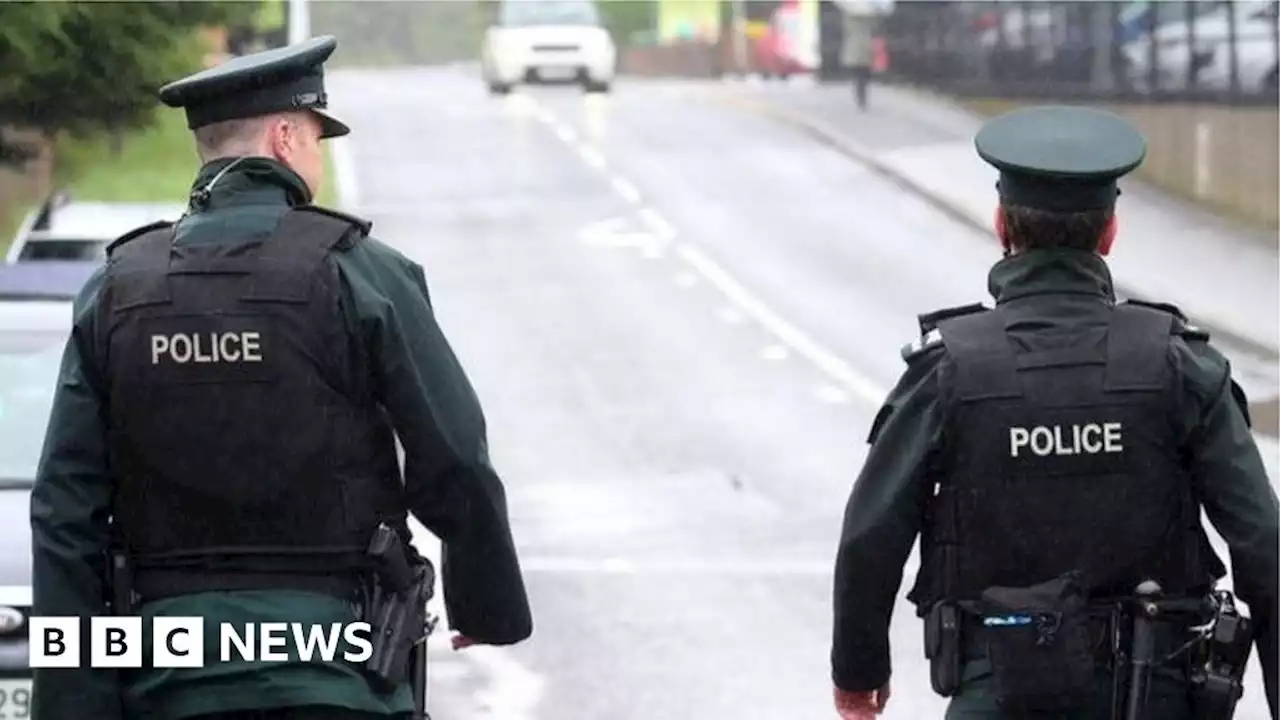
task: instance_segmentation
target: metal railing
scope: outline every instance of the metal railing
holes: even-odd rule
[[[1276,104],[1280,34],[1275,0],[1199,1],[1150,2],[900,2],[882,26],[893,78],[963,96],[1121,101],[1190,101],[1223,104]]]

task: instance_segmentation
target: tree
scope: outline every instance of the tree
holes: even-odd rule
[[[0,2],[0,115],[0,127],[30,127],[50,137],[62,132],[77,136],[144,127],[150,123],[158,101],[155,92],[165,83],[198,69],[203,50],[193,38],[197,28],[243,22],[256,11],[256,2],[104,2],[82,3],[56,2]],[[22,161],[25,152],[0,136],[0,162]]]

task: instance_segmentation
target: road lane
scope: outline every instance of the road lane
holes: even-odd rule
[[[860,443],[875,408],[834,391],[833,380],[682,260],[678,245],[662,243],[662,227],[624,189],[598,173],[520,98],[492,101],[467,82],[423,75],[434,91],[405,117],[390,117],[410,79],[382,74],[336,85],[335,96],[359,93],[361,103],[342,110],[358,133],[350,143],[363,214],[373,220],[376,233],[424,264],[441,321],[474,379],[489,414],[494,460],[505,479],[535,611],[535,639],[500,655],[531,679],[519,691],[486,685],[487,700],[505,704],[507,717],[515,694],[537,695],[536,717],[576,718],[705,717],[827,717],[829,704],[828,667],[830,569],[842,505],[863,452]],[[493,667],[467,667],[465,681],[442,688],[435,705],[443,717],[477,708],[463,696]],[[434,112],[428,97],[449,97],[451,112]]]
[[[535,640],[514,650],[436,657],[453,664],[433,704],[439,717],[472,716],[487,704],[493,717],[829,717],[828,652],[830,569],[842,505],[863,455],[862,441],[878,401],[902,369],[897,348],[912,339],[916,312],[981,299],[991,243],[831,152],[761,120],[693,104],[678,87],[641,83],[603,99],[555,89],[493,100],[462,72],[403,71],[338,75],[334,95],[360,101],[341,110],[357,130],[350,145],[360,201],[356,211],[374,220],[376,234],[425,264],[437,309],[488,409],[495,462],[508,483],[512,512],[535,607]],[[917,623],[901,600],[894,623],[895,697],[886,718],[937,717],[944,703],[929,693]]]

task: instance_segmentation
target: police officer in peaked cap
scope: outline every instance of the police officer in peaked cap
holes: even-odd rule
[[[1005,255],[988,274],[995,307],[973,304],[920,315],[920,339],[903,350],[906,370],[872,423],[868,456],[847,505],[835,569],[833,671],[837,711],[845,720],[865,720],[882,712],[890,692],[889,624],[906,560],[918,533],[921,537],[921,567],[908,597],[922,619],[933,690],[951,699],[947,718],[1110,718],[1134,711],[1151,720],[1188,720],[1213,697],[1206,689],[1227,686],[1242,667],[1218,667],[1227,685],[1203,682],[1207,655],[1226,646],[1194,641],[1190,628],[1221,609],[1220,634],[1236,640],[1236,650],[1257,642],[1272,718],[1276,718],[1277,499],[1252,436],[1246,398],[1208,336],[1172,305],[1117,300],[1106,258],[1117,237],[1117,181],[1144,160],[1146,141],[1128,122],[1108,112],[1074,107],[1035,107],[989,120],[976,137],[978,155],[999,170],[996,228]],[[1231,550],[1235,593],[1248,605],[1233,611],[1232,597],[1211,595],[1225,571],[1199,522],[1202,507]],[[1147,673],[1111,650],[1134,650],[1141,634],[1158,667]],[[1135,623],[1137,601],[1139,595],[1168,607],[1140,634]],[[1133,677],[1148,688],[1131,709],[1127,689]]]
[[[509,525],[503,484],[488,459],[485,418],[466,375],[435,319],[421,266],[370,236],[371,222],[312,205],[322,179],[322,139],[345,135],[349,128],[328,114],[322,64],[337,47],[334,38],[323,37],[290,47],[241,57],[170,84],[159,93],[166,105],[184,108],[201,160],[186,214],[178,221],[139,228],[110,245],[107,261],[80,293],[32,498],[34,615],[86,617],[113,614],[205,618],[204,667],[154,669],[149,620],[141,670],[36,669],[33,709],[36,720],[146,718],[299,718],[400,717],[414,710],[409,682],[374,683],[367,666],[342,659],[267,664],[239,659],[220,662],[217,622],[347,624],[369,609],[370,539],[378,532],[407,544],[410,512],[444,543],[442,578],[454,647],[513,644],[532,635],[531,615]],[[419,587],[427,587],[421,556],[406,546]],[[397,456],[397,435],[405,453],[403,474]]]

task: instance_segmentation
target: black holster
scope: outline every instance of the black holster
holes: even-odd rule
[[[383,694],[392,692],[409,680],[414,691],[415,717],[425,718],[426,666],[426,641],[435,624],[427,611],[427,604],[434,592],[435,572],[430,562],[419,556],[394,530],[380,524],[367,551],[374,568],[366,589],[367,599],[363,616],[370,623],[372,652],[364,667],[375,690]]]
[[[942,600],[932,606],[924,622],[924,644],[925,654],[930,664],[931,683],[934,691],[942,697],[952,697],[961,685],[964,662],[963,625],[960,607]]]

